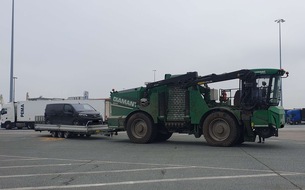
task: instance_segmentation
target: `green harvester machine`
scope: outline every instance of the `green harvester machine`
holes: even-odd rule
[[[197,138],[204,136],[206,140],[207,144],[214,146],[231,146],[240,144],[246,141],[251,142],[255,141],[256,136],[267,138],[274,136],[278,136],[278,129],[284,127],[285,119],[284,107],[278,106],[281,99],[281,82],[283,78],[288,76],[288,72],[281,69],[246,69],[222,74],[212,74],[204,76],[198,76],[198,72],[190,72],[180,75],[176,75],[166,74],[164,80],[154,82],[146,84],[146,87],[140,87],[119,91],[112,90],[111,94],[110,105],[110,115],[108,119],[108,128],[115,131],[126,131],[130,140],[135,143],[147,143],[165,141],[171,137],[173,133],[181,133],[192,134]],[[231,80],[238,80],[237,85],[233,88],[214,89],[209,87],[212,83],[219,83]]]

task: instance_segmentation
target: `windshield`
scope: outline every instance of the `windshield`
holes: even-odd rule
[[[273,75],[261,75],[256,78],[248,80],[243,80],[241,84],[242,93],[241,94],[240,98],[241,98],[240,102],[242,106],[246,109],[252,109],[256,107],[259,108],[266,109],[270,106],[276,106],[278,105],[280,101],[281,91],[281,76]]]
[[[269,77],[257,78],[256,81],[257,86],[258,90],[258,100],[260,100],[260,102],[270,105],[276,106],[279,104],[280,98],[280,88],[281,80],[280,76],[273,76]]]
[[[280,76],[276,76],[276,78],[275,76],[271,82],[270,94],[269,99],[270,104],[274,105],[278,105],[281,99],[281,96],[280,96],[282,88],[281,90],[281,78]]]
[[[80,112],[87,111],[96,111],[91,105],[87,104],[72,104],[72,105],[76,111],[82,111]]]

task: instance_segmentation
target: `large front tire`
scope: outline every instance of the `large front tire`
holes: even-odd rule
[[[149,143],[155,140],[157,130],[156,129],[153,125],[152,121],[151,120],[148,116],[143,113],[137,113],[133,115],[128,119],[126,127],[127,134],[130,140],[135,143]]]
[[[212,113],[208,115],[203,124],[203,133],[206,140],[209,145],[216,146],[225,146],[225,147],[234,145],[238,140],[241,134],[240,133],[240,129],[237,123],[233,117],[229,114],[225,112],[218,111]]]

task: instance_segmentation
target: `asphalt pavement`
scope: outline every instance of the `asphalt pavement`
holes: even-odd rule
[[[0,189],[15,190],[56,189],[112,189],[137,190],[164,189],[169,190],[190,189],[245,190],[262,190],[266,189],[283,190],[305,189],[305,125],[292,126],[288,125],[279,131],[279,137],[267,138],[265,143],[247,143],[234,147],[212,147],[207,145],[203,137],[197,139],[193,136],[178,134],[174,134],[167,142],[147,144],[134,144],[129,141],[127,135],[123,132],[117,136],[109,137],[98,135],[89,138],[81,137],[68,139],[60,138],[52,138],[48,132],[37,132],[30,130],[0,130]]]

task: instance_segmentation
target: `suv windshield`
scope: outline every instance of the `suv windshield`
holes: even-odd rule
[[[91,105],[87,104],[72,104],[72,105],[76,111],[96,111]]]

